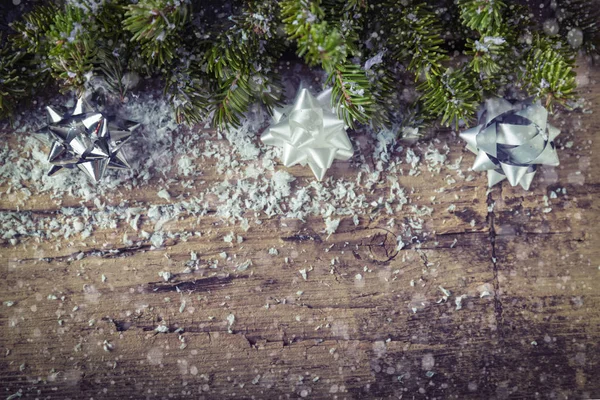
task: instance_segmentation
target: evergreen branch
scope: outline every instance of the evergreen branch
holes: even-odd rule
[[[507,42],[505,38],[500,36],[483,36],[478,40],[467,39],[467,49],[466,54],[472,56],[470,65],[473,70],[478,73],[483,73],[489,76],[498,73],[502,67],[503,58],[507,53]]]
[[[454,70],[448,69],[442,74],[438,76],[433,75],[428,79],[419,85],[418,89],[424,92],[421,98],[423,106],[427,113],[435,117],[441,116],[441,121],[442,125],[449,126],[453,123],[457,129],[460,120],[467,122],[471,120],[481,100],[480,96],[477,90],[473,88],[472,81],[464,69]]]
[[[479,34],[480,39],[467,38],[465,54],[472,57],[469,66],[475,72],[474,76],[479,82],[484,91],[491,92],[495,91],[498,85],[504,78],[502,70],[506,63],[506,58],[509,53],[509,43],[516,39],[515,35],[511,34],[503,15],[506,7],[502,1],[496,0],[460,0],[458,3],[461,20],[465,26],[474,30]]]
[[[120,59],[112,55],[107,54],[99,65],[98,68],[100,72],[104,75],[109,91],[117,95],[122,102],[129,88],[129,86],[124,78],[124,66]]]
[[[374,101],[373,112],[371,118],[371,123],[375,126],[379,127],[386,126],[390,124],[392,114],[398,109],[397,92],[391,72],[390,68],[383,63],[376,66],[372,66],[365,72],[370,84],[372,96]]]
[[[243,115],[253,103],[260,102],[269,109],[278,104],[282,92],[278,72],[282,54],[291,45],[310,66],[320,66],[327,72],[335,109],[349,126],[359,123],[386,124],[403,113],[397,109],[403,69],[390,68],[391,62],[400,62],[422,82],[418,87],[422,92],[420,106],[431,117],[441,117],[443,125],[471,117],[477,101],[490,93],[497,94],[513,82],[518,72],[528,92],[544,99],[550,108],[553,102],[564,103],[573,98],[575,89],[573,52],[562,43],[537,36],[533,44],[528,40],[539,27],[530,25],[528,8],[502,0],[437,0],[431,3],[420,0],[347,0],[266,0],[232,1],[229,15],[209,6],[216,2],[193,1],[203,8],[193,13],[190,0],[79,0],[62,2],[60,7],[49,6],[39,7],[12,25],[16,33],[2,43],[0,66],[0,113],[6,115],[10,107],[30,95],[51,76],[60,82],[62,90],[106,89],[122,98],[128,89],[124,77],[127,71],[158,72],[165,77],[165,92],[173,103],[177,121],[196,124],[212,114],[214,125],[239,124]],[[586,49],[596,47],[599,9],[592,8],[583,0],[561,0],[557,14],[563,35],[583,32]],[[447,68],[448,49],[462,52],[470,58],[457,72]],[[455,30],[458,18],[464,25]]]
[[[360,56],[359,50],[360,44],[360,35],[363,30],[367,8],[366,0],[355,0],[351,1],[339,0],[322,0],[326,20],[329,26],[339,32],[345,45],[347,54]]]
[[[48,83],[50,75],[50,69],[47,64],[46,56],[48,51],[48,41],[46,36],[57,9],[53,6],[40,6],[23,16],[22,20],[13,22],[10,27],[16,32],[7,38],[0,31],[0,119],[10,116],[19,103],[29,97]]]
[[[97,7],[88,11],[95,16],[96,23],[98,28],[94,30],[99,33],[102,40],[113,47],[122,47],[130,43],[132,34],[126,29],[115,29],[115,26],[122,26],[123,22],[126,18],[127,4],[129,4],[129,0],[113,0],[104,2],[100,8]]]
[[[27,90],[26,80],[21,79],[21,72],[18,67],[20,61],[25,54],[21,52],[13,52],[8,41],[7,42],[0,31],[0,121],[12,114],[18,100],[26,96]]]
[[[249,77],[246,75],[231,76],[221,83],[219,90],[221,92],[217,94],[212,106],[214,110],[213,124],[221,128],[227,125],[240,126],[241,123],[240,118],[247,110],[251,102],[251,97],[249,85]]]
[[[348,50],[342,34],[336,29],[330,27],[325,18],[325,11],[321,8],[319,0],[285,0],[280,2],[284,26],[290,40],[295,40],[298,47],[298,55],[304,58],[310,66],[321,65],[326,71],[331,73],[335,67],[346,59]]]
[[[97,59],[97,49],[92,30],[88,29],[91,17],[86,15],[82,9],[67,5],[64,11],[56,13],[50,30],[47,34],[50,48],[48,54],[53,76],[57,79],[61,79],[64,85],[63,92],[72,88],[82,92],[86,82],[92,74],[94,67],[94,63]]]
[[[189,11],[189,1],[183,0],[142,0],[138,3],[129,5],[125,14],[126,18],[123,22],[125,29],[132,33],[131,41],[140,42],[142,54],[147,61],[159,67],[169,63],[173,60],[179,40],[178,36],[187,20]]]
[[[43,5],[38,7],[23,16],[22,20],[16,21],[11,24],[11,28],[17,33],[11,39],[15,48],[23,49],[32,54],[43,54],[47,53],[47,40],[46,36],[54,20],[54,17],[59,10],[53,5]]]
[[[364,71],[359,65],[351,64],[345,64],[337,66],[333,72],[329,75],[327,82],[332,85],[332,104],[336,109],[338,114],[351,129],[355,126],[355,121],[363,124],[368,122],[374,111],[375,105],[373,97],[371,92],[370,83]]]
[[[553,103],[559,103],[564,105],[569,100],[573,99],[575,95],[576,84],[575,80],[576,74],[574,71],[574,55],[565,44],[559,41],[555,41],[545,36],[537,36],[534,41],[533,47],[528,53],[524,72],[522,78],[525,83],[527,91],[538,99],[544,99],[546,107],[552,109]]]
[[[207,53],[206,60],[207,70],[214,78],[218,84],[218,93],[213,101],[212,106],[214,110],[213,122],[220,127],[230,124],[238,127],[241,115],[246,112],[253,101],[260,101],[269,108],[278,104],[282,91],[277,78],[268,71],[263,71],[259,64],[249,62],[245,51],[253,51],[252,45],[243,50],[243,43],[232,41],[230,46],[223,46],[223,42],[217,42]]]
[[[483,34],[486,33],[495,34],[496,30],[502,26],[502,16],[503,10],[506,6],[502,0],[459,0],[458,4],[460,8],[462,22],[468,27]]]
[[[178,123],[184,122],[189,125],[191,125],[203,122],[208,116],[210,112],[211,100],[209,93],[214,91],[214,86],[201,71],[200,69],[191,65],[193,61],[188,59],[188,62],[169,76],[165,88],[165,92],[174,106],[175,116]]]
[[[438,18],[425,4],[421,3],[413,6],[402,9],[399,16],[394,15],[392,18],[397,19],[395,28],[390,39],[391,44],[396,48],[393,55],[399,62],[409,60],[407,68],[411,71],[416,74],[417,78],[423,74],[428,80],[431,75],[440,75],[442,68],[442,62],[448,59],[444,49],[441,47],[444,41],[441,35],[441,27],[439,23]]]
[[[495,29],[495,32],[480,33],[479,41],[472,38],[467,38],[465,54],[472,56],[469,66],[473,72],[472,77],[476,80],[475,85],[481,89],[483,96],[502,96],[501,90],[517,78],[518,72],[524,65],[524,56],[527,50],[526,37],[530,35],[533,25],[529,15],[528,9],[524,6],[513,4],[503,10],[501,25]]]
[[[219,92],[212,101],[213,122],[221,128],[228,124],[239,125],[242,114],[246,112],[251,104],[256,101],[261,102],[270,111],[272,107],[279,104],[282,90],[277,76],[274,71],[276,63],[281,55],[282,47],[275,36],[279,21],[272,18],[266,18],[262,15],[273,15],[277,5],[275,1],[267,1],[253,10],[246,8],[240,17],[231,18],[232,26],[218,36],[205,55],[206,65],[206,70],[215,81]]]
[[[10,117],[14,110],[25,100],[33,95],[36,90],[40,90],[48,83],[50,75],[48,68],[41,64],[38,56],[35,56],[23,49],[16,47],[15,43],[10,40],[5,40],[4,35],[0,31],[0,119]]]
[[[238,46],[221,46],[218,41],[207,53],[206,57],[207,65],[207,71],[212,74],[218,83],[218,92],[213,101],[214,113],[213,120],[218,127],[223,127],[229,123],[237,127],[240,123],[239,117],[247,110],[251,102],[251,98],[249,80],[249,67],[243,55],[239,50]]]

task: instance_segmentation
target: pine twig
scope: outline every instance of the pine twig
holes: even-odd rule
[[[528,53],[524,72],[522,78],[529,94],[534,96],[538,99],[543,99],[547,107],[551,110],[555,103],[566,105],[567,101],[575,98],[576,81],[575,83],[576,74],[574,70],[575,61],[573,52],[562,42],[553,40],[547,37],[538,35],[535,39],[532,49]]]
[[[479,92],[473,88],[472,81],[464,69],[452,70],[448,69],[442,74],[438,76],[432,76],[417,87],[424,92],[421,99],[423,106],[427,113],[436,117],[441,115],[441,124],[447,126],[453,125],[457,129],[461,120],[467,122],[472,119],[481,100]]]
[[[355,121],[361,123],[367,123],[371,117],[374,111],[375,105],[371,90],[369,81],[365,73],[359,65],[351,64],[339,65],[329,76],[328,83],[332,85],[332,104],[336,109],[340,117],[351,127],[355,127]]]
[[[502,16],[503,10],[506,6],[504,2],[500,0],[459,0],[458,4],[461,12],[461,18],[466,26],[481,33],[493,33],[497,31],[502,24]]]
[[[325,14],[318,0],[285,0],[280,2],[282,13],[282,20],[289,39],[296,42],[298,49],[298,55],[304,58],[310,66],[320,65],[328,72],[332,72],[336,66],[346,59],[348,50],[342,34],[335,28],[331,28],[325,19]]]
[[[189,9],[189,2],[185,0],[142,0],[136,4],[132,4],[127,7],[126,18],[123,22],[125,29],[132,33],[132,40],[141,44],[142,54],[147,61],[160,67],[171,62],[175,55],[175,51],[179,42],[179,35],[188,19]]]

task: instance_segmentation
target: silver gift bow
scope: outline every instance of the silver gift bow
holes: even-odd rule
[[[50,176],[64,168],[78,168],[85,172],[95,184],[102,179],[107,168],[124,169],[131,168],[121,151],[122,145],[128,141],[133,131],[140,125],[134,122],[125,120],[110,120],[100,112],[92,111],[86,100],[79,98],[73,111],[62,112],[49,106],[46,107],[48,115],[48,125],[39,130],[37,134],[43,134],[52,141],[48,159],[53,165],[48,174]]]
[[[477,171],[488,171],[488,187],[507,179],[512,186],[519,184],[526,190],[529,188],[539,164],[555,166],[559,163],[554,140],[561,131],[547,122],[549,112],[538,103],[525,102],[513,104],[503,99],[495,98],[486,101],[485,106],[479,118],[479,125],[461,133],[460,137],[467,141],[467,148],[477,155],[472,170]]]
[[[318,180],[322,180],[334,160],[347,160],[353,156],[353,148],[346,132],[347,127],[343,120],[338,118],[331,106],[331,89],[326,90],[315,97],[305,88],[300,88],[293,104],[286,107],[274,110],[273,123],[261,136],[263,143],[283,148],[282,162],[287,168],[296,164],[304,165],[308,164]]]

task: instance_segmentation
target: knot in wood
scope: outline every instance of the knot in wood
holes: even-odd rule
[[[395,258],[398,254],[397,247],[397,238],[395,234],[386,230],[382,229],[373,235],[370,240],[368,246],[371,258],[379,262],[388,262]]]

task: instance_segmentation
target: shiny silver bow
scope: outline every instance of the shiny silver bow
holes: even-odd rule
[[[331,105],[331,88],[314,97],[306,88],[300,88],[293,104],[274,111],[274,123],[260,136],[263,143],[283,148],[282,162],[287,167],[297,164],[304,165],[308,164],[318,180],[322,180],[334,160],[347,160],[353,156],[353,148],[346,132],[347,127],[343,120],[338,118]]]
[[[477,155],[472,170],[477,171],[488,171],[488,187],[492,186],[506,178],[513,187],[519,184],[526,190],[528,190],[535,174],[537,166],[541,164],[555,166],[559,164],[554,140],[561,131],[547,122],[549,112],[538,103],[525,102],[513,104],[503,99],[495,98],[486,101],[485,106],[479,118],[479,125],[461,133],[460,137],[467,141],[467,148]]]
[[[48,115],[48,125],[37,132],[52,140],[51,147],[48,157],[49,162],[53,165],[48,174],[50,176],[64,168],[78,168],[85,172],[94,183],[100,181],[104,175],[107,168],[124,169],[130,168],[128,163],[121,151],[122,146],[130,137],[132,132],[140,125],[134,122],[125,120],[109,120],[100,112],[92,111],[86,100],[79,98],[73,111],[61,112],[51,107],[46,107]]]

